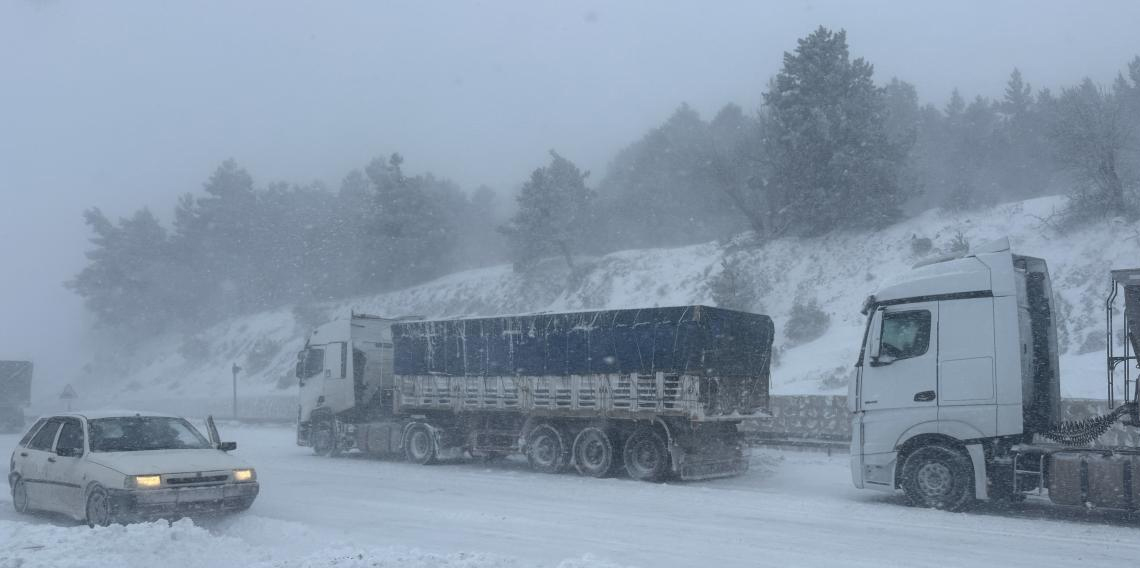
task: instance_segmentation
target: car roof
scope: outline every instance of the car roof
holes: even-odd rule
[[[45,417],[74,417],[90,419],[97,419],[141,416],[146,417],[182,418],[178,416],[164,413],[147,411],[127,410],[94,410],[92,411],[79,411],[60,413],[45,415]]]

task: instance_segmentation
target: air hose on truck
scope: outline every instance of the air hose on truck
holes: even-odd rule
[[[1108,431],[1114,423],[1132,412],[1137,403],[1133,402],[1119,406],[1106,415],[1092,417],[1086,419],[1062,422],[1052,429],[1038,434],[1045,438],[1064,445],[1086,445],[1091,443]]]

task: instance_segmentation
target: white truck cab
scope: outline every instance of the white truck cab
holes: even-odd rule
[[[987,498],[991,481],[987,479],[986,454],[994,455],[994,445],[1012,446],[1054,426],[1059,420],[1059,383],[1053,301],[1047,269],[1044,260],[1011,254],[1007,239],[974,248],[968,255],[940,259],[915,268],[880,289],[866,300],[867,327],[848,401],[853,417],[851,469],[855,487],[888,490],[904,489],[911,499],[950,509],[972,498]]]

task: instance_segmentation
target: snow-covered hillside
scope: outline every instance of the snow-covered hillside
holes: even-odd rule
[[[369,297],[359,297],[325,305],[289,307],[226,321],[191,337],[161,336],[124,354],[93,361],[82,385],[108,393],[102,399],[85,401],[92,405],[135,400],[209,398],[229,400],[232,363],[243,366],[239,387],[243,395],[291,395],[293,362],[307,329],[334,317],[344,317],[351,310],[389,316],[417,314],[430,317],[714,303],[709,285],[720,271],[727,254],[753,284],[758,294],[753,310],[770,315],[776,321],[778,356],[772,375],[776,394],[842,394],[857,353],[864,321],[858,310],[864,298],[890,276],[906,270],[923,257],[949,251],[960,234],[973,245],[1008,235],[1016,252],[1043,257],[1049,261],[1062,316],[1062,392],[1069,397],[1104,397],[1103,300],[1108,289],[1108,269],[1140,265],[1140,224],[1109,218],[1092,227],[1059,236],[1043,222],[1063,200],[1052,197],[999,206],[987,211],[953,214],[934,209],[881,231],[866,233],[841,232],[818,238],[782,238],[757,246],[735,243],[709,243],[678,248],[622,251],[594,259],[582,259],[572,275],[560,261],[550,260],[532,274],[514,274],[509,265],[460,272],[417,287]],[[789,344],[784,327],[796,303],[807,304],[814,300],[830,317],[830,324],[821,337],[796,345]],[[919,255],[913,251],[914,239],[931,238],[932,249]]]

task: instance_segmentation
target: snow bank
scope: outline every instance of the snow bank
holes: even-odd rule
[[[277,397],[282,401],[293,400],[291,369],[308,327],[356,311],[392,316],[414,314],[431,317],[659,306],[712,302],[709,283],[721,270],[721,260],[730,255],[752,280],[759,297],[754,310],[772,316],[776,323],[778,359],[772,373],[775,394],[843,394],[865,325],[859,310],[863,299],[891,276],[904,271],[926,256],[949,251],[958,235],[975,245],[1008,235],[1015,252],[1046,258],[1052,273],[1062,321],[1062,392],[1066,397],[1104,397],[1103,299],[1107,290],[1109,269],[1140,265],[1140,224],[1114,219],[1062,236],[1048,229],[1042,221],[1064,202],[1058,197],[1049,197],[1002,205],[986,211],[958,213],[931,210],[880,231],[837,233],[817,238],[779,238],[755,247],[734,243],[708,243],[678,248],[623,251],[593,259],[582,259],[574,276],[555,258],[531,274],[514,274],[508,265],[461,272],[405,290],[313,306],[286,308],[225,321],[192,337],[158,337],[146,345],[132,347],[125,356],[93,362],[80,391],[104,390],[121,405],[124,400],[173,400],[183,404],[198,397],[225,404],[229,397],[231,363],[243,366],[239,389],[243,397]],[[814,300],[830,317],[830,326],[820,338],[796,346],[788,342],[782,332],[795,304]],[[930,251],[916,254],[911,246],[916,237],[933,243]],[[105,402],[91,399],[79,401],[88,406]]]
[[[255,517],[246,516],[200,526],[187,519],[172,523],[158,522],[90,529],[85,526],[71,527],[0,520],[0,568],[75,568],[84,567],[153,568],[157,566],[177,566],[181,568],[329,568],[512,568],[524,565],[514,558],[476,553],[435,554],[408,548],[374,548],[347,542],[330,542],[327,535],[315,534],[300,524]],[[558,568],[619,568],[618,565],[588,555],[558,563]]]

